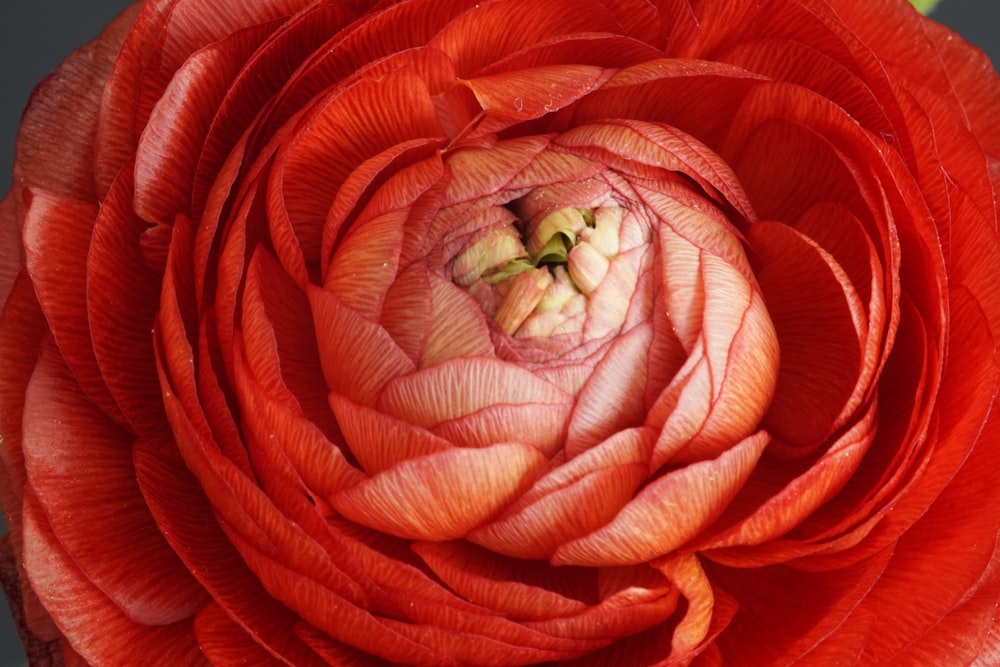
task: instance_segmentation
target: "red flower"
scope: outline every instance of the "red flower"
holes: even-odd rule
[[[899,0],[658,0],[385,0],[152,0],[132,8],[38,88],[24,117],[12,189],[2,204],[0,486],[8,526],[6,580],[34,664],[101,665],[667,665],[996,664],[1000,657],[1000,588],[996,331],[1000,331],[996,195],[1000,174],[1000,80],[982,55]]]

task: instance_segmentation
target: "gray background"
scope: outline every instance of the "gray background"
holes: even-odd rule
[[[13,156],[13,143],[22,110],[34,85],[53,69],[71,51],[95,36],[101,28],[130,3],[126,0],[0,0],[0,93],[0,191],[7,191]],[[1000,63],[1000,2],[996,0],[944,0],[932,16],[955,29],[967,39],[987,51],[994,63]],[[0,667],[20,667],[24,665],[24,655],[5,604],[0,601]]]

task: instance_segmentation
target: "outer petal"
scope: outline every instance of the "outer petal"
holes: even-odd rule
[[[154,627],[134,623],[125,617],[119,608],[104,596],[81,571],[53,534],[33,494],[28,495],[25,510],[25,561],[32,584],[64,635],[89,664],[132,664],[209,666],[208,662],[199,650],[188,618],[169,625]]]

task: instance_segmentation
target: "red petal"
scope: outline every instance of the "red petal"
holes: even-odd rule
[[[778,337],[781,353],[779,374],[774,397],[763,424],[796,450],[807,450],[818,445],[849,418],[867,388],[854,389],[863,373],[862,352],[866,341],[868,324],[860,298],[842,269],[831,256],[809,239],[781,223],[759,222],[751,227],[748,237],[764,267],[757,274]]]
[[[460,77],[470,77],[497,59],[555,35],[568,33],[593,32],[596,26],[615,26],[615,20],[601,3],[587,1],[570,3],[558,0],[539,5],[528,0],[505,3],[485,3],[474,11],[467,12],[452,20],[429,42],[429,46],[442,50],[450,57]],[[519,30],[493,30],[494,26],[519,25]]]
[[[461,82],[473,92],[479,105],[486,111],[486,117],[476,126],[476,133],[497,133],[517,123],[535,119],[557,111],[586,95],[599,86],[610,76],[610,72],[601,67],[572,64],[516,70],[500,74],[476,77]]]
[[[229,617],[222,607],[214,603],[209,603],[202,608],[194,620],[194,634],[197,639],[199,647],[214,667],[270,667],[276,664],[274,656],[254,641],[253,637]],[[317,667],[325,665],[318,657],[313,657],[311,665]]]
[[[572,595],[591,597],[596,590],[596,570],[557,569],[531,561],[507,559],[462,542],[435,543],[421,542],[413,545],[414,549],[436,574],[465,599],[513,618],[535,620],[574,615],[584,611],[589,603]]]
[[[885,567],[890,555],[889,549],[855,565],[819,573],[807,572],[788,566],[731,569],[706,566],[713,581],[739,601],[740,609],[731,626],[717,640],[723,653],[724,664],[749,667],[765,664],[789,664],[806,654],[826,638],[838,643],[838,633],[844,622],[868,592]],[[858,636],[853,631],[839,638],[846,645],[856,644]],[[768,636],[768,642],[758,641],[761,636]],[[877,628],[876,634],[889,628]],[[842,651],[852,648],[842,645]]]
[[[178,211],[191,214],[192,183],[203,144],[216,111],[235,75],[262,41],[273,32],[273,25],[263,25],[233,33],[193,54],[174,74],[169,84],[157,101],[139,139],[135,159],[135,212],[148,222],[172,225]]]
[[[305,294],[271,255],[258,246],[247,270],[244,289],[242,324],[245,344],[248,349],[247,360],[259,381],[268,388],[274,398],[280,397],[332,440],[337,440],[338,430],[327,400],[328,390],[323,376],[318,347],[311,321],[312,317],[308,300]]]
[[[378,321],[387,291],[397,276],[405,226],[408,212],[404,209],[390,212],[352,224],[335,248],[323,284],[324,288],[332,292],[344,305],[353,309],[371,321]]]
[[[367,160],[398,144],[424,138],[439,138],[443,135],[426,83],[413,68],[403,67],[377,79],[363,79],[344,90],[336,90],[325,97],[301,132],[287,140],[287,150],[280,155],[271,175],[271,188],[282,198],[302,248],[317,255],[322,246],[323,227],[338,188],[355,168]],[[406,114],[397,113],[398,109],[408,109]]]
[[[761,461],[758,472],[764,472],[760,479],[752,476],[745,488],[749,498],[736,497],[731,509],[745,512],[748,505],[752,508],[750,514],[698,546],[699,551],[707,552],[710,559],[712,547],[761,544],[775,539],[789,532],[841,490],[858,468],[876,436],[875,420],[876,412],[873,405],[858,422],[831,444],[816,461],[810,461],[807,469],[787,482],[784,462]],[[725,514],[720,523],[729,524]],[[771,481],[777,477],[777,486]]]
[[[235,382],[241,406],[245,412],[244,429],[255,438],[253,453],[259,448],[265,448],[268,457],[279,457],[302,479],[286,483],[288,493],[313,492],[326,496],[362,481],[365,476],[348,461],[339,447],[327,439],[314,423],[308,420],[297,407],[277,398],[264,386],[258,383],[248,370],[249,363],[246,356],[249,352],[238,355]],[[276,473],[276,465],[255,459],[255,467],[260,470],[257,476],[264,478]]]
[[[158,307],[160,292],[160,278],[148,269],[144,261],[140,239],[146,227],[132,213],[132,178],[128,170],[123,170],[103,201],[94,227],[87,264],[87,307],[94,353],[107,386],[136,433],[154,434],[165,429],[166,423],[160,402],[160,390],[156,377],[151,331]]]
[[[52,344],[47,324],[38,304],[27,271],[21,271],[0,316],[0,351],[17,351],[17,355],[4,354],[3,371],[0,375],[0,503],[8,532],[1,540],[10,553],[3,554],[2,580],[13,610],[20,606],[24,611],[23,621],[24,629],[43,643],[58,640],[59,634],[48,613],[38,600],[28,581],[24,570],[15,563],[23,563],[22,509],[26,480],[23,446],[23,412],[26,390],[44,343]]]
[[[500,511],[527,489],[546,460],[534,447],[516,443],[505,443],[479,449],[454,449],[402,462],[333,497],[330,501],[340,512],[353,521],[390,534],[412,539],[443,540],[459,538]]]
[[[134,455],[137,477],[149,506],[161,529],[195,577],[211,594],[215,604],[220,605],[255,640],[292,664],[307,658],[308,649],[302,646],[291,630],[300,618],[267,594],[255,574],[251,572],[213,518],[213,511],[197,481],[188,469],[175,448],[141,440],[135,447]]]
[[[307,292],[312,311],[324,376],[329,387],[361,403],[371,405],[386,384],[396,377],[413,371],[414,364],[381,327],[364,318],[357,312],[341,303],[332,292],[310,285]]]

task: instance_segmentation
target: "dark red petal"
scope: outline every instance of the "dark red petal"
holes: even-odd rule
[[[868,326],[863,304],[845,272],[829,254],[809,239],[783,224],[763,221],[751,226],[747,236],[763,266],[757,275],[780,345],[780,367],[774,397],[763,424],[800,455],[822,443],[829,434],[841,427],[856,407],[867,387],[855,388],[864,373],[862,358]]]
[[[18,352],[3,359],[3,371],[0,375],[0,505],[3,509],[7,532],[3,539],[10,552],[10,569],[3,570],[3,582],[13,611],[19,605],[23,610],[22,624],[27,632],[45,644],[58,638],[58,631],[28,582],[24,569],[14,564],[23,562],[22,509],[26,480],[23,446],[23,411],[26,391],[43,344],[51,342],[47,324],[38,304],[27,271],[22,271],[15,281],[0,318],[0,350]]]
[[[135,479],[131,450],[131,437],[108,421],[80,392],[52,346],[45,348],[26,391],[24,422],[24,453],[29,485],[37,495],[53,533],[84,576],[121,608],[125,617],[137,623],[161,626],[188,617],[203,601],[204,591],[195,583],[161,535],[147,509]],[[81,511],[81,499],[86,498],[86,511]]]
[[[199,650],[191,626],[191,619],[187,618],[168,625],[154,626],[141,625],[130,620],[90,580],[79,568],[53,533],[33,493],[26,495],[25,514],[25,562],[32,585],[60,628],[75,650],[91,664],[147,664],[152,655],[163,664],[202,666],[208,667],[209,663]],[[124,575],[128,569],[134,569],[132,564],[119,565],[118,573]]]
[[[193,179],[205,138],[218,107],[234,77],[263,39],[273,33],[274,25],[262,25],[236,32],[196,52],[174,73],[170,83],[157,101],[139,139],[135,159],[135,212],[147,222],[172,225],[178,211],[190,214]]]
[[[18,141],[14,172],[15,192],[19,200],[21,189],[40,187],[62,197],[95,203],[99,198],[92,169],[95,151],[95,140],[104,84],[110,73],[121,46],[140,8],[136,3],[103,31],[100,37],[72,54],[34,92],[22,120]]]
[[[24,235],[28,271],[31,276],[40,304],[62,354],[80,385],[91,399],[116,420],[125,420],[110,393],[95,358],[87,312],[87,291],[86,266],[93,227],[99,211],[98,205],[63,198],[46,192],[33,191],[25,220]]]
[[[86,296],[91,339],[95,356],[105,382],[135,433],[156,433],[167,427],[160,402],[160,391],[156,378],[151,331],[159,303],[160,279],[146,266],[140,240],[147,226],[137,219],[132,211],[132,178],[129,170],[123,170],[111,187],[97,215],[87,261]]]
[[[25,264],[24,248],[22,244],[21,223],[17,215],[15,197],[14,193],[9,193],[0,203],[0,311],[7,299],[16,278]]]
[[[806,654],[828,637],[834,642],[856,646],[857,636],[853,631],[840,637],[836,634],[884,570],[892,552],[887,549],[855,565],[823,572],[805,572],[789,566],[778,566],[744,569],[728,569],[706,564],[711,579],[739,602],[740,610],[730,627],[717,639],[727,665],[750,667],[765,664],[788,664]],[[759,641],[760,636],[768,636],[768,642]]]

